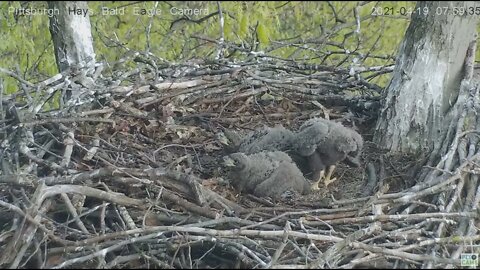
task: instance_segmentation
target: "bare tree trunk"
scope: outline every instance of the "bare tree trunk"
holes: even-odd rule
[[[476,10],[477,2],[417,2],[416,12],[428,10],[428,14],[415,13],[399,50],[393,77],[385,92],[385,102],[378,121],[374,138],[375,142],[393,152],[397,151],[415,153],[423,152],[428,158],[425,166],[415,174],[416,185],[408,190],[409,195],[405,197],[405,204],[409,206],[396,208],[391,211],[404,213],[437,211],[452,212],[470,211],[478,208],[480,198],[478,174],[472,171],[463,169],[469,164],[478,164],[480,153],[480,146],[478,132],[480,128],[480,78],[476,77],[473,70],[476,51],[476,39],[477,15],[467,13]],[[462,218],[454,225],[444,222],[431,224],[435,237],[443,237],[447,235],[463,235],[467,236],[479,234],[473,218]],[[446,183],[456,172],[459,176],[457,181],[452,181],[446,189],[432,196],[431,206],[425,208],[411,202],[413,194],[418,191],[423,192],[431,186],[440,183]],[[436,244],[426,248],[425,254],[435,255],[444,252]],[[458,259],[464,250],[464,246],[460,246],[447,254],[452,259]],[[421,268],[435,268],[434,261],[426,261]],[[468,12],[460,16],[461,11]]]
[[[458,117],[452,110],[458,99],[461,83],[464,77],[464,63],[470,42],[475,39],[477,20],[477,15],[462,15],[454,14],[464,7],[467,12],[470,7],[474,8],[475,2],[428,2],[417,2],[417,11],[412,16],[412,20],[406,32],[405,38],[400,46],[395,68],[392,79],[384,94],[385,100],[376,129],[374,141],[383,147],[392,151],[412,152],[414,153],[427,150],[439,150],[445,142],[453,118]],[[421,13],[428,8],[428,14]]]
[[[63,1],[48,1],[49,8],[59,10],[58,14],[50,18],[50,30],[54,44],[56,60],[60,73],[72,66],[91,67],[95,64],[95,56],[87,2],[83,1],[75,1],[71,2]]]

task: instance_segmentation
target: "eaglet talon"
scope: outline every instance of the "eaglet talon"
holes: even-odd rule
[[[315,181],[312,185],[312,190],[320,190],[321,188],[319,186],[320,182],[322,182],[322,178],[323,180],[325,174],[325,170],[321,170],[319,173],[319,178],[318,176],[317,181]]]
[[[331,178],[331,177],[336,166],[334,165],[330,165],[332,166],[329,166],[327,175],[324,180],[324,183],[325,187],[328,187],[328,185],[337,180],[336,176],[335,178]]]
[[[328,180],[326,179],[325,178],[324,183],[325,187],[329,187],[327,186],[337,180],[337,178],[333,178]]]

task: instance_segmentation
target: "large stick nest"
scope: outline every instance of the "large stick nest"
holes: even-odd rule
[[[477,209],[480,199],[478,154],[460,160],[454,171],[429,168],[437,173],[434,181],[416,183],[414,176],[423,163],[413,156],[387,154],[371,142],[375,119],[379,105],[379,87],[353,77],[345,70],[321,66],[299,65],[281,61],[265,62],[191,64],[157,67],[149,72],[138,69],[109,76],[98,73],[63,73],[37,84],[22,82],[23,92],[2,99],[0,203],[0,267],[36,267],[173,268],[277,268],[430,267],[460,266],[459,254],[480,238],[475,232],[479,221]],[[275,202],[247,194],[238,194],[230,185],[219,163],[225,152],[216,135],[225,128],[244,133],[263,125],[281,124],[294,130],[310,117],[327,117],[359,130],[366,142],[361,168],[353,168],[340,165],[336,173],[339,179],[327,189],[299,198]],[[60,90],[65,98],[60,110],[40,111]]]

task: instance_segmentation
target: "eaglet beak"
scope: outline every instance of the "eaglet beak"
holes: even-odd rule
[[[234,167],[235,165],[235,161],[231,158],[227,156],[223,157],[223,162],[224,166],[229,167]]]
[[[230,143],[229,139],[227,138],[223,132],[221,132],[216,135],[219,142],[223,144],[224,145],[229,145]]]
[[[358,157],[347,156],[344,161],[347,164],[354,167],[360,167],[361,165],[361,163]]]

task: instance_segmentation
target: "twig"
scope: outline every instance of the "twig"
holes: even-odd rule
[[[41,204],[42,201],[49,197],[54,196],[58,194],[65,193],[77,193],[107,201],[122,205],[137,207],[141,209],[146,209],[147,205],[145,200],[135,199],[130,198],[120,193],[108,192],[89,187],[84,186],[72,185],[58,185],[44,188],[43,193],[38,198],[37,203]]]
[[[439,263],[451,263],[456,265],[460,265],[460,260],[450,259],[438,257],[414,254],[396,250],[391,250],[383,248],[372,246],[367,245],[362,243],[355,242],[350,244],[351,247],[356,248],[362,249],[370,252],[384,254],[388,256],[394,256],[392,257],[402,258],[414,261],[420,262],[427,261],[431,261]]]
[[[338,224],[353,224],[373,222],[379,221],[383,222],[388,221],[405,221],[422,220],[432,218],[444,218],[442,219],[452,218],[456,219],[465,217],[470,218],[478,218],[478,213],[472,211],[470,212],[447,213],[443,212],[429,213],[410,214],[388,215],[367,216],[363,217],[349,218],[329,220],[323,221],[331,225]],[[313,221],[305,221],[305,223],[311,226],[317,226],[323,224],[323,222]]]
[[[61,193],[61,196],[67,207],[67,208],[72,215],[76,224],[84,233],[88,235],[90,233],[83,223],[79,218],[78,214],[75,208],[72,203],[68,197],[66,193]]]
[[[269,267],[275,267],[277,261],[281,255],[286,246],[288,242],[287,242],[289,235],[289,233],[291,230],[290,222],[288,220],[285,225],[284,231],[284,235],[281,244],[272,257],[270,264],[269,262]]]
[[[36,121],[20,123],[18,127],[31,127],[39,125],[44,125],[50,123],[61,123],[82,122],[95,122],[106,123],[115,124],[115,121],[109,119],[97,118],[92,118],[86,117],[84,118],[57,118],[45,119]]]

